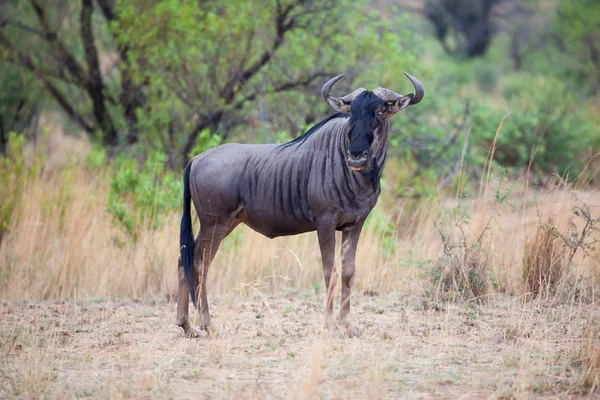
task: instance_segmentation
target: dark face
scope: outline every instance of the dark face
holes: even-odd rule
[[[351,169],[359,171],[369,167],[371,156],[371,146],[380,128],[384,122],[386,114],[385,103],[370,91],[365,91],[356,97],[352,102],[350,106],[351,113],[350,118],[351,128],[349,132],[349,144],[347,158],[347,164]]]

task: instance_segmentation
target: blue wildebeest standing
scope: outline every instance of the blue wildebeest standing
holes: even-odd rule
[[[342,285],[340,323],[351,337],[360,333],[352,323],[350,316],[350,295],[355,273],[355,254],[360,233],[366,217],[375,205],[380,193],[380,179],[385,164],[388,145],[388,118],[406,107],[420,102],[424,95],[423,85],[416,79],[406,73],[416,92],[404,96],[387,89],[379,88],[369,91],[361,88],[343,97],[335,97],[330,94],[331,87],[343,74],[327,82],[321,91],[325,99],[337,112],[317,124],[301,136],[285,144],[227,144],[216,147],[194,157],[184,170],[183,214],[180,232],[181,256],[179,266],[179,282],[177,322],[188,336],[193,333],[188,318],[189,294],[194,305],[198,306],[204,330],[211,333],[211,326],[206,285],[209,268],[222,240],[242,222],[258,232],[270,238],[307,232],[316,230],[322,258],[326,290],[326,324],[330,329],[334,327],[333,310],[333,293],[338,277],[334,266],[335,248],[335,230],[342,231]],[[200,232],[194,241],[190,214],[192,200],[200,221]],[[201,303],[196,302],[199,291]]]

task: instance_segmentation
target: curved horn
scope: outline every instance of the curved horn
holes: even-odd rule
[[[340,79],[345,76],[345,72],[333,78],[326,83],[325,84],[322,89],[322,95],[327,102],[329,98],[333,96],[330,95],[330,91],[334,84]]]
[[[410,105],[414,105],[417,104],[423,99],[424,95],[424,88],[422,84],[415,78],[409,74],[405,72],[404,73],[404,74],[412,83],[415,89],[415,93],[413,95],[412,93],[412,98],[410,104]]]
[[[411,97],[410,105],[416,104],[420,102],[424,96],[424,90],[423,86],[417,79],[408,74],[409,73],[403,72],[412,83],[415,88],[415,93],[407,95]],[[400,98],[404,96],[393,91],[388,89],[379,87],[373,90],[373,93],[380,98],[383,102],[395,102]]]
[[[387,103],[390,102],[394,102],[403,96],[391,90],[384,88],[379,87],[375,89],[374,88],[373,93],[383,101]]]
[[[424,89],[422,84],[415,78],[406,72],[404,73],[411,82],[415,88],[415,93],[411,93],[405,96],[404,96],[386,88],[377,88],[373,90],[373,93],[383,101],[389,103],[388,112],[390,116],[398,112],[407,106],[419,103],[424,98]]]
[[[367,89],[360,88],[349,94],[345,96],[341,97],[335,97],[330,94],[331,89],[335,83],[345,75],[345,73],[337,76],[328,81],[322,88],[322,95],[329,105],[337,111],[342,112],[348,114],[350,113],[350,104],[355,97]]]

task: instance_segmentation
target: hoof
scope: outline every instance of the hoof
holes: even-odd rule
[[[198,331],[190,327],[189,324],[185,324],[187,325],[178,325],[183,329],[184,333],[184,337],[191,338],[196,338],[200,336]]]
[[[347,318],[341,318],[340,323],[342,326],[344,330],[345,335],[350,338],[357,337],[357,338],[362,336],[362,331],[353,323],[351,318],[345,317]]]
[[[335,333],[340,330],[338,325],[333,318],[327,318],[325,319],[324,328],[331,333]]]
[[[217,334],[212,326],[213,325],[208,325],[201,324],[198,328],[199,331],[204,331],[207,333],[207,337],[214,337],[219,335]]]
[[[352,324],[350,324],[346,326],[346,335],[351,338],[355,338],[353,337],[360,338],[362,335],[362,331]]]
[[[199,331],[195,329],[191,329],[189,334],[186,336],[189,338],[199,338],[201,336]]]

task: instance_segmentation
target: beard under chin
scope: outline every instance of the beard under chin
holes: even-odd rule
[[[357,173],[361,174],[364,179],[373,183],[374,190],[378,187],[379,183],[379,175],[380,169],[375,158],[372,158],[362,170],[356,171]]]

